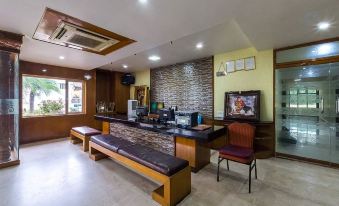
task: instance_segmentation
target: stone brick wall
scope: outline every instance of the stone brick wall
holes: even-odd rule
[[[122,138],[134,143],[149,147],[161,152],[166,153],[170,155],[175,156],[175,140],[174,136],[160,133],[146,130],[133,127],[120,123],[111,123],[110,126],[110,133],[116,137]]]
[[[207,58],[199,59],[184,63],[151,69],[151,102],[164,102],[166,108],[172,106],[178,106],[178,110],[193,111],[200,111],[205,118],[213,118],[213,57],[209,57]]]

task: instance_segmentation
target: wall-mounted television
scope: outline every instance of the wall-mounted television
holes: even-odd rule
[[[246,91],[230,92],[226,92],[225,95],[225,106],[224,113],[225,111],[224,118],[226,120],[251,121],[260,121],[260,93],[259,89],[254,91]]]

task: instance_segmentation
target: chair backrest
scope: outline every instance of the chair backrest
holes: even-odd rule
[[[228,126],[228,134],[229,142],[232,146],[233,145],[254,149],[253,148],[253,144],[255,133],[255,127],[247,123],[240,123],[236,122],[231,124]]]

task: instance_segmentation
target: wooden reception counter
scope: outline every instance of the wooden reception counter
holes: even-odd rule
[[[198,171],[210,162],[210,148],[206,147],[207,144],[219,138],[225,138],[226,130],[225,126],[212,126],[212,128],[202,131],[198,131],[167,126],[154,122],[141,120],[133,121],[128,120],[127,116],[122,115],[100,114],[95,115],[95,119],[103,122],[102,127],[104,134],[111,134],[123,138],[127,138],[132,141],[139,142],[145,142],[145,145],[152,146],[154,141],[154,148],[159,150],[176,156],[183,159],[188,160],[193,172]],[[171,150],[171,144],[173,144],[173,150]]]

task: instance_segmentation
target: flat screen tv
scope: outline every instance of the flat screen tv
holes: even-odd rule
[[[226,92],[225,95],[225,112],[224,116],[225,120],[251,121],[260,121],[260,92],[261,91],[258,90],[254,91],[250,91],[230,92]]]

